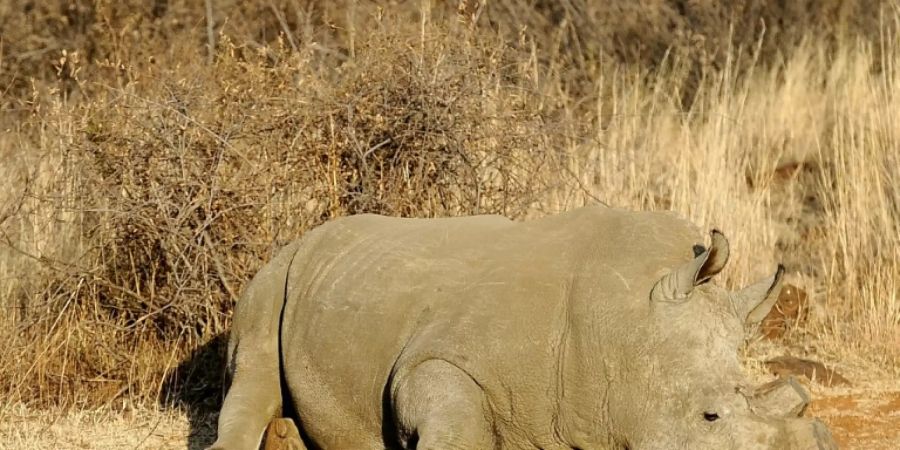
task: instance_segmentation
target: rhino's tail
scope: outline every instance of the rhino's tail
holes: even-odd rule
[[[241,450],[258,448],[267,425],[271,419],[281,415],[283,406],[279,335],[281,318],[285,302],[286,284],[290,266],[299,244],[291,244],[279,252],[274,259],[265,265],[249,283],[235,308],[234,319],[228,346],[228,374],[231,381],[218,421],[218,438],[209,449],[222,450]]]

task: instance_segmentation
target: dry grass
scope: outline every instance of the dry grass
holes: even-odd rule
[[[113,412],[109,410],[76,411],[61,411],[36,410],[17,405],[7,411],[0,425],[0,450],[75,449],[180,449],[199,450],[212,443],[214,432],[210,427],[193,429],[188,418],[178,412],[144,409]]]
[[[875,62],[875,53],[863,47],[848,47],[827,56],[813,43],[806,43],[780,71],[764,69],[749,77],[736,77],[728,70],[700,85],[693,106],[684,112],[669,94],[677,91],[662,74],[648,87],[626,77],[608,81],[612,95],[597,102],[595,138],[592,142],[570,143],[568,149],[585,186],[592,186],[591,192],[614,205],[679,210],[701,224],[722,228],[732,239],[736,257],[726,275],[731,285],[740,285],[762,275],[778,261],[786,262],[792,279],[813,294],[817,324],[800,337],[824,358],[838,362],[862,357],[892,377],[897,374],[900,351],[900,310],[897,281],[900,276],[900,207],[898,139],[900,135],[900,103],[894,91],[900,78],[893,69],[876,75],[868,69],[876,64],[896,68],[898,54]]]
[[[821,2],[798,9],[775,2],[731,2],[734,9],[721,9],[718,2],[642,2],[642,10],[622,12],[603,2],[490,2],[474,22],[456,17],[456,4],[349,2],[220,2],[209,16],[201,2],[40,2],[27,12],[7,3],[0,4],[0,106],[4,111],[0,141],[0,238],[0,343],[7,349],[0,357],[0,415],[9,414],[10,404],[129,407],[170,401],[187,384],[190,398],[216,397],[218,377],[215,343],[202,354],[190,354],[227,329],[232,305],[244,282],[280,246],[328,218],[365,211],[423,217],[492,212],[523,219],[599,201],[619,207],[677,210],[705,227],[721,227],[731,239],[736,257],[725,277],[732,287],[764,275],[781,259],[814,300],[814,322],[777,345],[883,380],[900,377],[900,135],[900,38],[895,32],[900,16],[897,2]]]

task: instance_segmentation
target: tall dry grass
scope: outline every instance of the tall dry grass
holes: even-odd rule
[[[776,2],[735,2],[724,10],[719,2],[643,2],[622,12],[614,2],[527,2],[512,0],[479,5],[465,1],[459,18],[455,4],[420,2],[215,2],[212,11],[190,2],[46,2],[27,12],[3,4],[2,108],[0,218],[0,308],[0,391],[5,403],[92,405],[166,400],[173,387],[214,394],[218,370],[214,354],[181,361],[228,328],[231,308],[246,279],[281,245],[331,217],[367,211],[421,217],[491,212],[524,219],[599,201],[623,208],[676,210],[703,226],[724,229],[736,252],[724,281],[733,287],[765,274],[780,260],[815,299],[816,320],[787,340],[830,362],[851,361],[883,377],[900,375],[900,174],[898,80],[900,10],[895,2],[821,2],[799,9]]]
[[[776,70],[759,67],[750,76],[738,77],[729,69],[700,83],[693,106],[682,110],[663,71],[648,85],[627,76],[598,76],[598,90],[611,91],[612,95],[597,98],[592,141],[570,142],[567,148],[582,186],[591,186],[590,192],[614,205],[679,211],[700,224],[725,230],[736,251],[725,277],[729,285],[739,286],[765,274],[778,260],[787,264],[790,280],[812,293],[816,322],[792,339],[809,353],[834,363],[862,367],[887,379],[897,377],[900,357],[900,194],[900,110],[897,40],[895,35],[891,54],[881,54],[869,47],[849,43],[830,55],[815,41],[803,42],[784,66]],[[577,192],[561,209],[581,201]]]

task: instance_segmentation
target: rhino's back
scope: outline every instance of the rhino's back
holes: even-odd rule
[[[285,374],[307,432],[325,448],[378,448],[381,443],[383,403],[391,370],[413,367],[424,359],[441,358],[460,367],[489,389],[493,382],[501,384],[490,400],[500,420],[514,420],[512,409],[551,408],[554,375],[566,322],[567,304],[576,277],[605,264],[624,264],[627,272],[648,271],[681,257],[668,242],[697,240],[692,226],[670,215],[587,208],[575,212],[520,224],[495,216],[426,220],[357,216],[328,223],[304,237],[289,276],[282,337]],[[648,264],[645,252],[663,255]],[[654,230],[655,237],[640,236],[641,230]],[[623,277],[621,270],[608,278],[615,280]],[[538,424],[525,424],[525,428],[537,428]]]
[[[427,320],[428,311],[448,312],[445,293],[458,292],[457,284],[468,279],[462,272],[476,273],[487,268],[490,263],[480,256],[491,235],[501,235],[515,224],[504,218],[494,216],[433,220],[398,219],[367,215],[341,219],[319,227],[304,237],[289,276],[282,337],[284,368],[290,389],[306,432],[324,448],[382,448],[382,403],[388,378],[402,349],[410,339],[418,321]]]

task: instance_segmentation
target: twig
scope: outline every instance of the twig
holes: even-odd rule
[[[99,85],[110,90],[115,91],[134,98],[144,103],[171,111],[200,129],[205,132],[219,142],[225,148],[231,151],[242,159],[243,161],[252,166],[255,164],[242,152],[238,151],[227,139],[192,117],[176,108],[166,105],[114,87],[103,84]]]
[[[209,254],[212,259],[220,280],[222,284],[231,297],[233,301],[237,302],[238,298],[235,290],[232,288],[225,275],[224,268],[214,248],[210,248]],[[203,229],[202,234],[204,241],[211,247],[214,245],[205,228]]]
[[[287,38],[290,45],[294,52],[298,52],[298,48],[295,40],[281,11],[277,9],[271,1],[269,3],[269,7],[275,16],[283,30]]]
[[[205,0],[206,17],[207,45],[208,52],[207,59],[208,64],[212,64],[214,62],[215,48],[216,44],[215,43],[214,24],[212,0]]]
[[[378,149],[385,145],[386,145],[392,142],[392,138],[388,138],[383,141],[375,145],[370,148],[362,155],[363,159],[367,158],[367,157]]]

